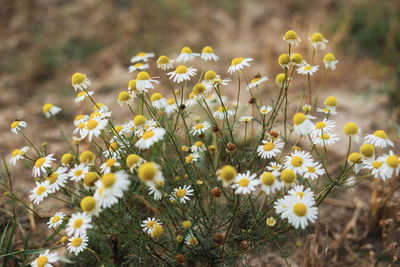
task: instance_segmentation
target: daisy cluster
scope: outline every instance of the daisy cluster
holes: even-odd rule
[[[12,166],[22,161],[32,167],[32,174],[35,184],[28,198],[35,205],[41,205],[45,201],[63,201],[69,204],[65,210],[56,212],[47,222],[48,228],[62,236],[60,242],[75,256],[89,249],[101,262],[104,251],[93,251],[100,246],[91,244],[93,235],[114,247],[119,241],[124,249],[134,244],[128,254],[143,264],[142,257],[160,263],[189,257],[198,258],[203,248],[212,249],[223,245],[227,256],[238,257],[236,240],[257,242],[266,238],[276,239],[281,232],[292,228],[303,229],[318,219],[318,208],[333,187],[351,182],[353,176],[379,178],[384,181],[399,174],[400,161],[394,150],[394,144],[383,129],[361,137],[361,130],[355,122],[348,122],[343,129],[344,135],[336,132],[336,116],[340,108],[336,96],[330,96],[321,101],[318,97],[320,93],[311,89],[311,77],[322,70],[316,62],[320,51],[325,49],[328,42],[320,33],[311,34],[312,57],[307,61],[294,49],[301,44],[301,40],[294,31],[289,31],[282,37],[289,47],[287,52],[280,55],[277,62],[283,69],[271,83],[266,75],[257,74],[250,80],[247,76],[254,58],[246,57],[234,57],[223,73],[207,68],[207,62],[221,60],[210,46],[205,46],[200,53],[193,52],[190,47],[183,47],[174,60],[161,54],[156,61],[154,53],[141,52],[132,58],[128,70],[132,77],[127,87],[116,94],[114,101],[130,113],[129,117],[118,116],[118,110],[111,110],[110,106],[96,101],[95,89],[87,76],[82,73],[72,74],[72,87],[77,93],[75,100],[78,112],[73,120],[73,131],[68,135],[59,129],[68,149],[63,155],[49,153],[49,145],[36,146],[25,133],[27,123],[20,119],[11,123],[11,132],[25,138],[29,145],[13,150],[9,161]],[[332,170],[329,165],[329,148],[340,141],[348,145],[348,152],[340,170]],[[308,89],[298,98],[297,110],[289,108],[288,89],[296,76],[305,81]],[[49,266],[58,260],[57,254],[46,251],[32,262],[32,266]],[[331,52],[322,57],[321,64],[326,68],[321,84],[338,62]],[[42,109],[44,116],[57,122],[57,117],[62,109],[47,102]],[[275,88],[276,98],[272,101],[266,100],[265,87]],[[248,104],[240,103],[245,93],[249,98]],[[161,76],[168,80],[168,84],[161,86]],[[260,235],[239,235],[244,231],[249,234],[254,231]],[[66,136],[72,136],[71,142]]]

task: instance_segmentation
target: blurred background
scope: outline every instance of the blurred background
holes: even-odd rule
[[[44,141],[52,144],[51,150],[57,153],[64,149],[56,129],[43,116],[40,109],[44,103],[50,102],[64,109],[59,119],[69,134],[72,130],[71,121],[77,113],[73,105],[75,93],[71,85],[71,75],[75,72],[85,73],[93,83],[97,99],[122,112],[115,100],[119,92],[127,89],[128,81],[137,75],[128,73],[129,60],[134,55],[142,51],[168,55],[174,59],[182,47],[190,46],[194,52],[199,52],[206,44],[213,47],[221,62],[212,66],[218,73],[225,73],[233,57],[254,57],[254,62],[247,75],[267,75],[271,80],[262,94],[274,94],[273,79],[282,70],[277,63],[277,57],[288,49],[282,37],[287,30],[294,29],[303,41],[298,49],[306,58],[310,58],[312,50],[307,38],[314,32],[320,32],[329,40],[328,47],[323,53],[333,52],[338,60],[337,70],[329,74],[323,90],[322,97],[334,95],[339,99],[338,129],[350,119],[360,124],[364,133],[379,128],[386,130],[397,142],[400,95],[400,1],[358,0],[341,1],[329,0],[287,0],[273,1],[251,0],[211,0],[207,1],[187,0],[50,0],[1,0],[0,15],[0,113],[0,151],[8,156],[12,150],[23,143],[21,138],[9,132],[9,125],[15,118],[27,120],[28,124],[27,132],[37,144]],[[364,239],[357,244],[351,243],[336,245],[336,265],[344,262],[360,266],[376,261],[380,263],[390,261],[386,257],[388,241],[383,236],[380,221],[388,218],[382,217],[374,221],[372,240]],[[325,207],[327,216],[320,222],[333,232],[327,234],[333,243],[337,238],[335,230],[343,231],[344,225],[354,214],[356,205],[354,199],[360,199],[368,204],[372,186],[366,184],[358,194],[351,193],[341,197],[345,203],[334,203]],[[18,177],[17,190],[26,195],[33,185],[30,177]],[[343,147],[339,146],[332,150],[339,157],[345,153]],[[316,75],[317,81],[322,79],[322,72]],[[333,207],[337,212],[334,219],[331,213]],[[322,53],[318,55],[321,68]],[[327,227],[333,221],[335,226]]]

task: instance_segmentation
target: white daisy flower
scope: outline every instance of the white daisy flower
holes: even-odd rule
[[[183,187],[175,188],[173,192],[170,197],[170,200],[174,201],[175,200],[181,203],[185,203],[190,200],[190,196],[192,196],[194,191],[191,187],[190,185],[184,185]]]
[[[45,252],[40,254],[38,258],[31,262],[31,266],[34,267],[53,267],[53,264],[57,262],[59,259],[59,257],[57,253],[56,252],[52,253],[50,253],[50,250],[46,250]]]
[[[361,132],[361,128],[360,128],[353,122],[349,122],[344,126],[343,130],[346,135],[352,138],[353,141],[359,142],[359,140]]]
[[[160,225],[162,224],[161,221],[153,217],[149,217],[146,219],[142,221],[141,227],[143,228],[143,232],[147,233],[147,234],[151,235],[152,231],[154,230],[154,226],[157,224]]]
[[[109,173],[113,167],[118,167],[121,165],[113,158],[108,158],[100,167],[102,175],[103,174]]]
[[[332,120],[325,119],[322,121],[316,122],[314,126],[313,124],[313,127],[310,132],[310,136],[313,138],[321,136],[322,133],[326,134],[333,130],[336,126],[336,122]]]
[[[312,46],[316,49],[325,49],[326,47],[326,42],[327,44],[328,40],[324,39],[321,33],[315,33],[308,39],[312,42]]]
[[[84,128],[80,131],[82,139],[88,137],[89,142],[91,142],[93,138],[93,137],[97,137],[100,136],[102,130],[107,126],[108,122],[107,120],[97,116],[92,117],[94,118],[89,119],[86,123]]]
[[[307,226],[309,221],[313,223],[317,218],[318,212],[318,208],[314,206],[315,202],[308,199],[298,197],[294,197],[289,200],[287,209],[284,212],[283,216],[287,218],[289,223],[293,225],[297,230],[300,226],[303,230]]]
[[[193,136],[199,135],[203,133],[209,129],[211,125],[210,124],[208,121],[204,121],[204,122],[196,124],[197,125],[193,126],[190,132]]]
[[[174,71],[168,73],[170,81],[172,78],[174,82],[179,83],[186,81],[190,81],[190,77],[196,75],[196,69],[192,67],[187,67],[183,65],[179,65]]]
[[[118,100],[117,101],[120,105],[121,107],[128,106],[133,104],[134,95],[129,92],[125,91],[121,91],[118,96]]]
[[[254,190],[255,192],[255,188],[260,182],[260,180],[256,179],[257,174],[251,174],[248,170],[247,173],[240,173],[236,175],[235,181],[232,185],[232,188],[236,189],[235,192],[237,194],[251,194]]]
[[[375,134],[367,134],[365,137],[366,143],[368,143],[381,148],[385,148],[389,146],[393,147],[393,142],[388,139],[386,134],[385,131],[381,130],[378,130],[373,133]]]
[[[327,70],[329,69],[334,70],[336,69],[336,65],[339,61],[335,58],[334,54],[330,53],[328,53],[324,55],[323,59],[324,65]]]
[[[317,70],[318,72],[319,66],[317,65],[313,66],[309,64],[305,64],[307,65],[304,65],[296,69],[299,74],[308,75],[313,75]]]
[[[264,159],[268,158],[272,158],[274,157],[281,152],[281,148],[282,149],[284,144],[281,142],[279,142],[279,138],[278,138],[274,140],[268,140],[270,141],[264,140],[262,141],[263,145],[258,146],[257,151],[259,156]]]
[[[87,230],[87,229],[91,229],[92,227],[91,223],[92,221],[91,217],[85,213],[74,213],[70,217],[66,226],[66,232],[68,236],[72,236],[75,234],[81,235],[86,234]]]
[[[310,188],[305,189],[303,185],[295,185],[293,188],[288,191],[288,195],[295,197],[300,197],[300,199],[310,201],[310,203],[314,203],[315,202],[315,198],[314,193]]]
[[[152,106],[157,109],[162,109],[168,106],[168,104],[166,100],[162,95],[162,94],[156,92],[152,94],[151,99]]]
[[[267,170],[271,171],[275,177],[278,177],[280,174],[280,170],[282,169],[282,165],[276,162],[269,162],[271,163],[267,166]]]
[[[245,68],[243,67],[248,67],[250,66],[249,62],[253,60],[253,58],[245,58],[239,57],[241,58],[236,58],[232,59],[230,67],[229,67],[227,72],[231,74],[233,74],[233,73],[241,70]]]
[[[400,161],[397,155],[394,154],[393,151],[388,152],[390,153],[379,157],[377,161],[383,162],[383,166],[381,168],[381,176],[383,180],[388,179],[392,177],[393,173],[397,176],[399,175],[400,167]]]
[[[135,154],[130,154],[126,159],[126,165],[130,170],[131,172],[138,167],[143,163],[146,162],[144,159],[139,156]]]
[[[38,177],[42,174],[40,173],[47,173],[48,170],[51,166],[52,162],[56,160],[53,156],[55,154],[50,154],[48,155],[40,158],[35,161],[35,164],[33,168],[32,174],[34,178],[37,177]]]
[[[274,202],[274,208],[277,214],[281,216],[283,220],[284,219],[287,218],[287,214],[286,212],[288,208],[290,200],[294,197],[292,196],[285,196],[282,198],[280,198]]]
[[[217,111],[214,112],[213,115],[215,117],[218,119],[222,120],[230,116],[233,116],[234,114],[234,112],[230,110],[225,106],[220,106]]]
[[[247,90],[249,90],[258,86],[262,83],[268,80],[269,79],[265,76],[263,77],[257,77],[250,81],[249,85],[247,86]]]
[[[274,193],[282,188],[284,184],[276,178],[276,177],[273,172],[266,171],[262,173],[260,177],[261,188],[265,193],[265,194],[269,195]]]
[[[36,182],[36,185],[34,189],[32,190],[30,195],[29,198],[31,202],[37,205],[41,203],[48,195],[50,193],[49,188],[49,183],[46,179],[46,181],[40,182]]]
[[[271,106],[267,105],[269,106],[266,106],[265,105],[260,108],[260,113],[264,115],[265,115],[272,111],[273,108]]]
[[[110,141],[110,143],[107,148],[107,150],[103,151],[103,155],[107,158],[119,159],[126,148],[127,146],[121,139],[114,136]]]
[[[49,193],[54,193],[64,187],[67,182],[68,178],[68,172],[67,174],[68,169],[65,167],[60,167],[55,171],[51,172],[46,178],[49,182]]]
[[[188,155],[185,159],[186,163],[191,164],[197,161],[198,161],[199,157],[199,154],[197,153],[192,153]]]
[[[300,135],[306,135],[314,128],[314,124],[311,121],[311,119],[315,119],[315,117],[308,115],[303,114],[305,113],[296,113],[293,118],[294,130]]]
[[[75,91],[79,90],[82,91],[92,85],[90,81],[86,76],[85,74],[79,73],[74,73],[72,77],[72,85]]]
[[[165,112],[168,114],[170,114],[177,111],[178,110],[178,106],[174,98],[168,98],[167,100],[166,98],[167,106],[165,108]]]
[[[173,68],[173,64],[174,60],[170,60],[167,56],[163,55],[159,57],[157,61],[157,67],[160,68],[165,71],[169,69]]]
[[[64,217],[67,216],[62,212],[58,212],[53,216],[51,217],[47,223],[49,229],[56,228],[61,225],[62,225]]]
[[[363,168],[370,169],[372,169],[371,174],[372,175],[376,178],[381,177],[384,182],[387,178],[386,176],[381,174],[382,170],[383,162],[377,160],[375,161],[369,161],[363,162]]]
[[[71,237],[70,237],[69,241],[70,241],[67,246],[70,253],[75,253],[73,254],[77,255],[81,252],[87,248],[88,242],[88,238],[86,234],[82,234],[82,235],[77,234]]]
[[[371,162],[375,161],[375,147],[371,144],[366,143],[360,146],[360,153],[362,157],[363,162]]]
[[[95,93],[92,91],[82,91],[78,93],[75,99],[75,102],[78,103],[83,101],[89,96],[91,96]]]
[[[103,175],[100,180],[98,180],[95,184],[97,188],[94,196],[99,203],[102,208],[108,208],[118,202],[118,199],[123,197],[124,191],[128,190],[130,184],[129,175],[123,171],[119,171],[115,173],[108,173]]]
[[[151,78],[149,74],[145,71],[142,71],[138,73],[136,79],[136,88],[141,94],[146,93],[149,91],[146,89],[152,89],[154,88],[153,83],[159,84],[159,81]]]
[[[51,118],[49,117],[54,116],[61,111],[61,108],[53,105],[54,104],[48,103],[46,104],[44,104],[42,110],[46,118]]]
[[[25,121],[16,120],[11,124],[10,128],[13,133],[18,134],[20,130],[21,132],[21,127],[24,128],[28,125],[27,124]]]
[[[74,123],[75,128],[76,127],[82,123],[84,123],[88,121],[89,120],[89,116],[88,115],[80,114],[76,116],[73,123]]]
[[[307,170],[307,166],[313,166],[313,161],[311,156],[308,152],[296,150],[289,155],[285,157],[284,168],[293,170],[295,173],[303,174],[308,171]]]
[[[285,33],[285,34],[282,38],[290,44],[293,45],[298,46],[301,41],[301,40],[297,35],[295,31],[291,30],[290,30]]]
[[[336,109],[338,102],[336,98],[337,97],[331,96],[329,97],[327,97],[324,103],[325,107],[329,110],[329,114],[334,115],[336,115]]]
[[[85,213],[86,214],[89,216],[99,216],[102,210],[100,206],[100,204],[94,197],[90,196],[87,196],[83,198],[80,203],[80,206]]]
[[[304,60],[303,59],[302,55],[299,53],[293,53],[292,55],[291,53],[290,60],[290,64],[295,66],[296,67],[300,67],[308,63]]]
[[[177,58],[176,61],[178,62],[182,62],[184,63],[193,61],[195,58],[200,56],[200,54],[198,53],[193,53],[190,47],[185,47],[181,49],[181,53],[180,54]]]
[[[155,127],[156,129],[157,124],[153,119],[149,120],[148,120],[144,119],[146,120],[142,123],[140,122],[135,122],[135,120],[134,119],[135,131],[135,135],[138,137],[142,137],[142,136],[145,131],[149,131],[154,129]],[[137,115],[140,116],[142,115]],[[142,124],[139,124],[140,123]]]
[[[161,190],[164,186],[164,177],[159,175],[159,176],[156,177],[152,183],[148,184],[149,186],[149,195],[153,195],[154,200],[159,200],[161,199],[163,195]]]
[[[253,118],[252,116],[243,116],[239,118],[239,121],[242,122],[248,123],[249,122],[254,119]]]
[[[219,59],[219,57],[215,55],[213,49],[209,46],[205,46],[202,50],[202,52],[200,57],[205,61],[212,61],[210,60],[218,61]]]
[[[331,134],[323,133],[325,134],[320,134],[320,135],[312,139],[312,141],[314,144],[324,146],[322,145],[329,146],[335,144],[336,142],[340,140],[340,138],[335,134]]]
[[[198,241],[196,237],[191,233],[189,234],[185,237],[185,244],[189,246],[192,246],[193,247],[198,245]]]
[[[135,56],[131,58],[130,62],[133,63],[139,62],[142,61],[147,62],[149,58],[153,58],[154,57],[154,53],[151,53],[141,52],[139,53]]]
[[[161,128],[153,128],[153,129],[145,131],[141,137],[135,144],[135,146],[142,150],[144,150],[149,148],[155,143],[163,139],[164,136],[166,132],[165,129]]]
[[[318,178],[320,176],[325,174],[325,172],[321,165],[322,164],[314,163],[312,165],[308,166],[306,166],[307,170],[303,175],[304,178],[314,180]]]
[[[137,70],[139,71],[143,71],[149,69],[149,64],[147,63],[136,63],[134,64],[129,66],[128,69],[129,73],[131,73]]]
[[[189,97],[185,104],[186,107],[191,107],[196,104],[198,103],[198,101],[194,94],[193,90],[189,95]]]
[[[357,175],[362,167],[362,157],[359,153],[355,152],[353,153],[351,153],[348,157],[348,162],[353,168],[354,173]]]
[[[89,171],[89,167],[84,164],[76,165],[75,163],[75,166],[69,171],[68,175],[71,180],[77,182],[81,181]]]
[[[193,153],[197,153],[205,151],[207,149],[204,143],[200,141],[196,141],[194,145],[192,145],[190,149]]]
[[[16,149],[12,152],[10,161],[9,161],[11,165],[15,166],[17,161],[23,159],[24,157],[24,156],[29,149],[29,147],[28,146],[24,146],[24,147],[20,149]]]

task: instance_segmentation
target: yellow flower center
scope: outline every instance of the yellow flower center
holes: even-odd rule
[[[96,103],[93,107],[93,111],[97,111],[98,110],[103,106],[104,106],[104,104],[99,102],[100,103]]]
[[[348,158],[349,161],[354,164],[360,164],[362,162],[362,158],[360,154],[356,152],[352,153],[351,153]]]
[[[116,160],[111,158],[107,160],[106,163],[106,167],[113,167],[116,161],[114,161]]]
[[[297,39],[297,35],[295,31],[291,30],[290,30],[286,32],[284,36],[285,38],[285,40],[292,40]]]
[[[75,85],[81,84],[81,83],[85,81],[86,77],[84,74],[80,73],[75,73],[74,75],[73,73],[72,80],[72,84]]]
[[[307,172],[312,173],[316,172],[315,171],[315,168],[311,166],[307,166]]]
[[[256,78],[252,79],[250,83],[253,84],[251,83],[255,83],[261,79],[259,78]]]
[[[199,130],[204,128],[205,126],[202,124],[197,124],[195,127],[196,130]]]
[[[19,125],[20,121],[15,121],[11,124],[11,128],[13,129],[17,127]]]
[[[90,163],[94,161],[95,157],[94,153],[88,150],[86,150],[82,152],[80,156],[80,161],[84,163]]]
[[[76,170],[74,173],[75,176],[78,177],[82,175],[83,171],[79,169],[80,170]]]
[[[270,172],[266,172],[262,175],[261,180],[264,185],[270,186],[274,184],[276,180],[275,176]]]
[[[138,174],[139,178],[145,181],[150,181],[154,179],[156,177],[157,173],[157,168],[155,164],[150,162],[148,162],[141,165],[138,170]]]
[[[104,175],[103,175],[101,179],[103,184],[105,188],[109,188],[113,186],[116,181],[116,177],[115,176],[113,173],[109,173]]]
[[[134,118],[134,125],[137,126],[143,125],[146,121],[146,118],[142,115],[136,115]]]
[[[217,75],[214,71],[210,70],[206,72],[204,76],[204,79],[207,80],[214,80],[217,76]]]
[[[194,157],[193,155],[189,155],[188,157],[187,155],[186,162],[187,163],[189,163],[193,161]]]
[[[330,53],[328,53],[323,57],[323,61],[330,62],[335,61],[335,57],[334,54]]]
[[[132,79],[132,81],[131,79],[128,85],[129,90],[134,91],[136,91],[137,87],[136,89],[136,79]]]
[[[291,60],[291,61],[297,64],[301,64],[303,61],[303,59],[302,55],[298,53],[294,53],[293,55],[292,53]]]
[[[376,131],[375,130],[374,136],[375,136],[382,139],[386,139],[387,137],[386,133],[384,132],[386,131],[380,130]]]
[[[142,138],[146,140],[152,137],[153,135],[154,137],[154,132],[151,130],[144,132]]]
[[[218,109],[218,111],[222,113],[223,112],[228,110],[226,106],[220,106]]]
[[[242,187],[247,187],[249,185],[250,181],[248,178],[242,178],[238,183],[239,186]]]
[[[189,243],[194,246],[196,246],[198,243],[197,239],[194,237],[189,239]]]
[[[182,65],[180,65],[175,69],[177,70],[175,70],[177,74],[184,74],[188,72],[186,71],[188,71],[186,66]]]
[[[199,95],[205,92],[206,91],[206,87],[201,83],[197,83],[194,87],[193,90],[193,92],[195,95]]]
[[[338,102],[336,98],[336,97],[331,96],[327,98],[326,97],[325,104],[326,106],[335,107],[337,106]]]
[[[59,173],[53,172],[48,176],[46,177],[46,181],[47,179],[51,185],[52,184],[57,181],[59,175],[57,174]]]
[[[298,203],[293,206],[293,211],[297,216],[302,217],[306,215],[307,213],[307,208],[305,204],[301,203]]]
[[[89,212],[95,208],[97,202],[95,198],[91,196],[87,196],[82,199],[80,205],[83,211],[88,212]]]
[[[312,38],[310,38],[312,42],[321,42],[323,41],[323,37],[321,33],[315,33],[310,37]]]
[[[135,68],[138,68],[144,65],[141,63],[137,63],[135,64],[134,65]]]
[[[281,54],[278,59],[278,63],[282,65],[287,65],[290,61],[290,56],[287,54]]]
[[[163,230],[162,226],[161,226],[158,224],[157,223],[154,227],[153,231],[152,231],[151,235],[153,238],[157,238],[161,236],[163,234]]]
[[[78,121],[83,119],[84,117],[84,115],[80,114],[81,115],[77,115],[75,118],[75,121]]]
[[[185,53],[190,54],[192,53],[192,51],[190,47],[185,47],[181,49],[181,53]]]
[[[85,95],[87,93],[84,91],[80,92],[77,94],[77,97],[81,97]],[[80,116],[79,114],[78,116]],[[82,116],[83,116],[83,115],[82,114]]]
[[[263,147],[264,151],[270,151],[274,149],[275,148],[275,144],[271,142],[269,142],[265,144],[264,145]]]
[[[360,150],[361,154],[365,156],[366,157],[372,157],[374,155],[375,151],[375,149],[373,145],[369,144],[363,144],[360,148]]]
[[[143,71],[142,71],[140,72],[139,72],[137,76],[137,80],[143,80],[141,81],[146,80],[150,80],[150,76],[147,72]]]
[[[186,190],[184,189],[178,189],[176,192],[176,196],[179,198],[181,198],[185,196],[186,194]]]
[[[301,113],[296,113],[293,118],[293,122],[295,125],[299,125],[303,123],[307,118],[305,114]]]
[[[202,53],[206,53],[210,54],[213,53],[213,49],[209,46],[205,46],[202,50]]]
[[[284,73],[280,73],[276,76],[275,81],[278,85],[279,84],[283,83],[285,79],[286,75]]]
[[[303,159],[302,158],[298,156],[294,156],[291,161],[291,163],[294,167],[298,167],[302,166],[303,163]]]
[[[19,149],[15,149],[12,153],[12,157],[14,157],[18,155],[19,155],[20,151]]]
[[[293,183],[296,179],[296,176],[293,170],[289,169],[288,169],[281,171],[281,177],[282,181],[283,181],[288,184],[289,184]]]
[[[42,109],[43,113],[48,113],[53,106],[53,104],[48,103],[44,105]]]
[[[295,194],[300,197],[301,200],[303,198],[305,194],[302,192],[298,192]]]
[[[92,130],[96,128],[97,127],[99,123],[95,120],[92,119],[88,121],[86,127],[88,130]]]
[[[232,59],[231,65],[234,66],[239,64],[243,62],[242,61],[245,59],[242,57],[238,58],[236,58]]]
[[[315,125],[315,128],[320,130],[321,129],[322,129],[327,126],[325,122],[321,121],[319,123],[318,121]]]
[[[399,159],[396,155],[390,155],[392,156],[388,156],[386,160],[386,164],[390,167],[394,169],[396,169],[399,165],[400,164]]]
[[[154,221],[149,221],[146,225],[148,228],[153,229],[153,228],[157,223]]]
[[[46,191],[46,187],[44,186],[39,186],[37,189],[36,193],[40,196],[41,195]]]
[[[75,158],[72,154],[68,153],[67,153],[63,155],[61,159],[62,164],[66,164],[65,165],[72,163]]]
[[[168,105],[171,105],[175,103],[175,100],[172,98],[170,98],[166,100]]]
[[[51,221],[53,224],[59,221],[60,219],[60,217],[58,216],[54,216],[51,220]]]
[[[146,55],[146,53],[145,52],[141,52],[136,55],[138,57],[145,57]]]
[[[99,175],[95,172],[88,172],[85,176],[84,180],[84,184],[89,187],[93,187],[95,183],[99,178]]]
[[[46,161],[45,158],[41,157],[43,158],[38,158],[40,159],[36,160],[35,165],[36,168],[40,168],[45,162]]]
[[[372,164],[372,165],[375,169],[379,169],[383,164],[382,162],[378,161],[374,161]]]
[[[330,135],[326,134],[322,134],[320,137],[320,139],[325,140],[329,140],[330,139]]]
[[[130,100],[131,96],[128,92],[124,91],[122,91],[121,93],[120,91],[120,95],[119,93],[118,99],[120,102],[124,102]]]
[[[134,154],[131,154],[127,157],[126,162],[127,166],[130,168],[139,162],[140,158],[138,155]]]
[[[303,68],[305,69],[303,70],[308,71],[312,69],[312,66],[310,65],[308,65]]]
[[[221,170],[220,175],[223,180],[227,182],[228,182],[232,180],[236,177],[237,173],[234,167],[229,165],[225,165]]]
[[[347,123],[344,127],[344,129],[343,129],[345,134],[349,136],[352,135],[354,135],[358,133],[358,127],[355,123],[351,122]]]
[[[197,141],[196,143],[195,141],[195,146],[199,148],[203,146],[204,145],[203,142],[199,141]]]
[[[81,245],[82,241],[83,240],[79,237],[75,237],[72,242],[72,246],[75,247],[79,247]]]
[[[153,93],[151,97],[151,100],[152,102],[162,99],[163,97],[161,94],[156,92],[157,93]]]
[[[157,61],[157,63],[162,64],[166,64],[170,62],[169,58],[167,56],[163,55],[162,56],[161,55]]]
[[[83,220],[80,218],[79,218],[75,220],[73,224],[74,229],[77,229],[81,227],[83,223]]]
[[[41,256],[37,259],[36,263],[38,267],[42,267],[46,266],[46,265],[48,262],[48,258],[45,256]]]

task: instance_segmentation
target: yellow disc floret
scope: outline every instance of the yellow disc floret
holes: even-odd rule
[[[348,158],[349,161],[354,164],[360,164],[362,162],[362,158],[360,154],[356,152],[354,152],[350,154]]]
[[[85,81],[86,77],[84,74],[80,73],[74,73],[72,76],[72,84],[75,85],[81,84],[81,83]]]
[[[206,46],[202,49],[202,53],[208,53],[209,54],[214,53],[212,48],[210,46]]]
[[[231,65],[234,66],[239,64],[243,62],[242,61],[245,59],[241,57],[240,58],[236,58],[232,59]]]
[[[386,135],[385,131],[381,130],[378,130],[374,132],[374,136],[375,136],[382,139],[387,139],[387,135]]]
[[[267,186],[270,186],[274,184],[276,180],[275,176],[271,173],[273,172],[266,172],[262,175],[261,179],[262,183]]]
[[[152,102],[159,100],[163,98],[162,94],[161,94],[157,92],[156,92],[152,94],[151,99]]]
[[[178,74],[186,74],[188,70],[186,66],[182,65],[180,65],[176,68],[175,72]]]
[[[287,54],[281,54],[278,59],[278,63],[281,65],[285,65],[289,64],[290,60],[290,56]]]
[[[290,30],[286,32],[284,36],[285,40],[293,40],[297,39],[297,35],[295,31],[291,30]]]
[[[293,118],[293,122],[295,125],[299,125],[303,123],[307,118],[305,114],[303,113],[296,113]]]
[[[305,204],[301,203],[296,203],[293,207],[293,211],[297,216],[302,217],[306,215],[307,213],[307,208]]]
[[[45,112],[45,114],[49,112],[50,110],[54,105],[50,103],[46,103],[45,105],[44,103],[42,110],[44,114]]]
[[[121,91],[123,92],[120,92],[118,97],[118,101],[123,102],[125,102],[131,99],[131,95],[127,92],[125,91]]]
[[[281,178],[285,183],[289,184],[293,183],[296,179],[296,176],[293,170],[289,169],[284,169],[286,170],[282,170],[281,174]]]
[[[331,96],[327,98],[326,97],[325,104],[326,106],[335,107],[337,106],[338,102],[336,98],[336,97]]]
[[[168,64],[170,61],[168,57],[164,55],[162,55],[158,58],[157,63],[160,64]]]
[[[154,163],[150,162],[146,162],[141,165],[138,170],[138,177],[143,181],[152,181],[156,176],[158,171],[156,166]]]
[[[328,62],[332,62],[336,60],[335,57],[335,55],[331,53],[328,53],[324,55],[323,60],[324,61]]]
[[[85,212],[89,212],[93,210],[96,206],[97,201],[96,200],[94,197],[90,196],[86,196],[81,200],[80,205],[81,209]]]
[[[293,53],[291,57],[291,61],[295,63],[296,64],[301,64],[303,62],[303,58],[301,54],[299,53]]]
[[[194,95],[199,95],[205,92],[206,90],[206,88],[202,83],[198,83],[194,86],[193,91]]]
[[[323,42],[324,39],[321,33],[317,32],[318,33],[314,33],[311,37],[310,40],[313,42]]]
[[[85,175],[84,180],[84,184],[88,187],[92,187],[94,186],[96,181],[100,178],[98,174],[95,172],[89,172]]]
[[[83,163],[88,164],[92,164],[94,161],[96,157],[94,153],[88,150],[86,150],[82,152],[80,156],[80,162]]]
[[[134,154],[130,154],[126,159],[126,165],[130,168],[131,168],[137,164],[139,163],[140,159],[140,157],[138,155]]]
[[[361,154],[368,158],[373,156],[375,153],[375,149],[373,145],[369,144],[363,144],[360,148],[360,150]]]
[[[207,80],[214,80],[217,76],[217,75],[214,71],[210,70],[206,72],[204,76],[204,79]]]
[[[388,156],[386,160],[386,164],[391,168],[395,169],[399,166],[400,162],[398,156],[396,155],[392,155]]]
[[[236,176],[237,174],[236,170],[233,166],[229,165],[227,165],[223,167],[220,172],[220,177],[221,177],[223,181],[228,182],[232,181]]]
[[[349,136],[354,135],[356,135],[357,134],[359,129],[357,125],[353,122],[349,122],[344,126],[344,130],[343,128],[345,134]]]
[[[142,71],[140,72],[139,72],[136,79],[139,80],[143,81],[144,80],[150,80],[150,76],[146,71]]]
[[[109,174],[104,174],[101,178],[102,183],[105,188],[109,188],[113,186],[116,181],[116,178],[114,174],[112,173],[107,173]]]

